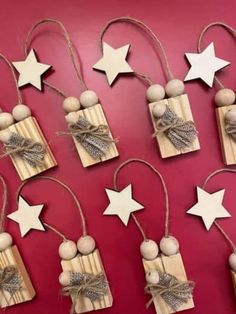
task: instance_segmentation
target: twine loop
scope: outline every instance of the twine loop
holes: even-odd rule
[[[236,122],[230,122],[230,123],[226,121],[225,126],[225,132],[232,138],[235,143],[236,141]]]
[[[22,280],[18,271],[16,267],[14,266],[8,266],[0,270],[0,290],[3,290],[9,292],[7,293],[13,294],[21,289],[22,289]]]

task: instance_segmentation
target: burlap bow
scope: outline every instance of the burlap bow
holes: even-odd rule
[[[15,266],[8,266],[0,270],[0,290],[9,292],[12,295],[16,292],[22,289],[22,282],[21,277],[18,271]]]
[[[10,138],[8,142],[4,144],[4,154],[1,155],[1,159],[2,158],[9,155],[17,155],[25,161],[32,167],[35,168],[38,166],[42,166],[44,163],[44,157],[46,153],[46,149],[44,145],[29,138],[25,138],[20,135],[16,133],[12,133]]]
[[[234,122],[229,122],[225,121],[225,131],[233,140],[234,141],[236,142],[236,123]]]
[[[177,116],[175,112],[168,106],[166,106],[166,109],[163,115],[156,122],[156,131],[153,135],[153,137],[157,137],[155,136],[160,133],[164,133],[178,150],[186,148],[190,146],[194,141],[196,139],[197,133],[195,126],[193,121],[186,121],[183,119]]]
[[[146,305],[148,308],[158,294],[162,298],[169,307],[175,311],[177,311],[180,306],[187,302],[192,296],[192,292],[194,288],[194,283],[190,281],[184,281],[186,282],[179,281],[176,277],[164,272],[159,272],[158,270],[159,276],[159,282],[156,284],[150,284],[148,283],[145,287],[145,292],[152,295],[152,297]]]

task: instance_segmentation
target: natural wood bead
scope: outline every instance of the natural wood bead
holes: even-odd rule
[[[12,111],[13,118],[17,121],[21,121],[31,116],[31,111],[29,107],[23,104],[19,104],[15,106]]]
[[[228,110],[225,114],[225,120],[230,123],[236,123],[236,108],[235,108]]]
[[[69,123],[76,123],[78,120],[78,116],[76,112],[72,112],[68,113],[65,117],[65,118],[68,124]]]
[[[153,269],[151,270],[149,270],[146,274],[146,281],[150,284],[156,284],[158,283],[160,278],[159,275],[158,271]]]
[[[183,94],[185,89],[183,81],[182,81],[178,79],[172,79],[166,84],[165,88],[166,94],[170,97],[174,97],[179,96]]]
[[[82,92],[80,96],[80,102],[83,107],[86,108],[96,105],[98,102],[98,97],[96,93],[94,91],[90,90],[85,90],[87,91]]]
[[[59,247],[59,255],[62,259],[67,260],[69,260],[75,257],[77,253],[77,247],[75,243],[76,242],[70,241],[72,240],[68,240],[61,243],[61,245]]]
[[[167,237],[163,237],[160,242],[160,249],[162,253],[168,256],[174,255],[178,253],[179,249],[179,243],[176,238],[172,237],[174,236],[169,236]]]
[[[235,100],[235,94],[233,90],[224,88],[220,90],[215,94],[215,102],[218,107],[227,106],[234,104]]]
[[[94,238],[88,235],[86,236],[84,236],[80,237],[77,243],[77,247],[79,252],[84,255],[87,255],[93,252],[96,246],[96,244]]]
[[[0,251],[3,251],[9,247],[13,245],[12,244],[13,240],[11,235],[9,233],[3,232],[4,233],[0,233]]]
[[[236,253],[232,253],[229,257],[229,264],[232,270],[236,272]]]
[[[158,84],[153,84],[155,85],[151,85],[147,90],[146,95],[147,99],[149,102],[153,102],[161,100],[165,97],[165,91],[164,87]]]
[[[63,271],[59,276],[59,283],[63,286],[68,286],[70,283],[70,273],[67,271]]]
[[[152,111],[153,116],[156,118],[160,118],[164,113],[166,109],[166,106],[165,105],[160,103],[155,103],[157,104],[154,104]]]
[[[152,240],[144,240],[141,244],[140,249],[141,255],[142,255],[144,259],[148,260],[152,260],[156,258],[158,254],[159,251],[158,246],[156,242]]]
[[[12,133],[7,129],[3,130],[1,130],[0,133],[0,141],[4,143],[7,143],[10,139]]]
[[[78,98],[71,96],[66,98],[65,98],[63,102],[63,109],[67,112],[74,112],[79,110],[81,106]]]
[[[7,128],[13,124],[14,124],[14,119],[12,115],[12,114],[6,112],[2,112],[1,114],[0,112],[0,130],[6,129]]]

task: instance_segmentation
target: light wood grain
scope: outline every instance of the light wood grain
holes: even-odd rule
[[[156,120],[152,114],[152,110],[155,104],[159,104],[168,105],[178,116],[178,117],[182,118],[187,121],[194,121],[193,118],[187,94],[183,94],[183,95],[162,100],[158,102],[152,103],[149,104],[149,108],[154,129],[154,133],[156,130]],[[200,143],[197,137],[190,147],[178,151],[175,147],[164,133],[158,133],[156,138],[159,148],[160,153],[162,158],[166,158],[195,151],[200,149]]]
[[[4,291],[0,291],[0,304],[1,308],[32,300],[35,295],[35,291],[32,284],[30,279],[23,262],[18,250],[16,246],[13,246],[0,253],[0,268],[4,268],[8,266],[14,266],[17,268],[20,275],[22,279],[22,288],[21,290],[16,292],[11,296],[8,292]]]
[[[233,141],[232,137],[227,134],[225,130],[225,121],[224,117],[226,112],[231,109],[236,108],[236,105],[232,105],[230,106],[220,107],[216,108],[216,114],[218,127],[219,135],[221,143],[222,154],[223,156],[223,160],[226,165],[231,165],[236,164],[236,142]]]
[[[96,249],[94,252],[88,255],[79,255],[72,259],[68,261],[62,260],[61,263],[63,271],[71,271],[76,272],[87,273],[96,275],[102,272],[105,276],[105,270],[104,270],[100,255],[98,250]],[[82,313],[106,308],[112,306],[113,300],[109,286],[108,285],[108,290],[106,294],[102,297],[101,297],[99,301],[92,302],[86,297],[82,295],[78,295],[76,302],[76,307],[75,309],[76,313]]]
[[[10,156],[13,163],[21,179],[21,180],[25,180],[29,178],[47,170],[57,165],[57,163],[54,157],[50,148],[47,143],[45,138],[38,124],[36,119],[33,117],[29,117],[17,123],[16,123],[9,127],[9,130],[22,136],[25,138],[29,138],[33,140],[41,143],[45,145],[46,149],[46,153],[44,159],[44,164],[35,168],[32,167],[25,161],[16,154]]]
[[[74,141],[76,147],[82,163],[83,167],[87,167],[116,157],[119,156],[118,150],[117,149],[115,143],[111,143],[111,144],[108,150],[106,151],[104,156],[100,159],[96,160],[92,158],[78,141],[73,137]],[[77,113],[78,117],[82,116],[86,119],[92,124],[96,126],[101,125],[105,125],[109,127],[104,113],[102,108],[100,104],[81,110],[77,111]],[[113,138],[111,132],[109,132],[110,137]]]
[[[232,269],[230,272],[231,272],[231,275],[234,289],[235,294],[236,296],[236,271],[235,273]]]
[[[154,260],[150,261],[143,259],[143,263],[146,274],[149,270],[156,269],[162,272],[165,272],[174,276],[179,280],[182,281],[187,281],[187,278],[181,255],[180,253],[170,256],[166,256],[162,254]],[[174,312],[164,301],[158,294],[154,299],[154,304],[157,314],[165,314],[174,313]],[[179,307],[178,311],[181,311],[189,309],[194,307],[193,299],[191,298],[188,302]]]

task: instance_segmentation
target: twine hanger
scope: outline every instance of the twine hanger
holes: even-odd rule
[[[7,206],[8,190],[6,182],[4,178],[0,174],[0,179],[3,189],[2,200],[2,204],[0,218],[0,233],[4,232],[5,230],[5,226],[6,210]]]
[[[170,213],[169,200],[167,187],[163,177],[161,174],[153,165],[146,161],[138,158],[132,158],[120,164],[120,165],[115,171],[113,179],[113,185],[115,190],[118,191],[118,176],[122,168],[123,168],[129,164],[134,163],[139,163],[143,164],[152,170],[159,178],[161,182],[165,197],[165,216],[164,233],[165,237],[169,237],[169,229]],[[145,241],[149,240],[148,239],[145,233],[144,229],[141,224],[137,217],[132,213],[131,214],[131,215],[142,236]]]
[[[103,51],[103,46],[102,44],[103,38],[106,32],[110,27],[112,24],[119,23],[129,23],[132,25],[136,26],[145,34],[152,40],[153,46],[156,54],[160,60],[162,65],[163,70],[165,74],[167,81],[171,81],[174,77],[172,72],[170,68],[169,62],[163,45],[161,41],[160,40],[150,28],[144,23],[136,19],[129,17],[118,17],[108,21],[100,33],[99,38],[99,45],[102,53]],[[134,71],[134,75],[149,85],[153,84],[151,79],[147,76]]]
[[[69,53],[70,60],[71,60],[77,77],[83,90],[87,90],[87,87],[84,78],[83,74],[82,63],[79,55],[77,50],[76,50],[67,30],[63,23],[58,20],[49,18],[45,18],[45,19],[40,20],[33,25],[29,31],[26,38],[24,45],[24,51],[26,56],[27,56],[30,50],[30,44],[32,40],[32,35],[35,29],[37,29],[40,25],[44,24],[49,23],[55,24],[60,27],[63,36],[66,42],[68,51]],[[44,80],[43,81],[43,82],[47,87],[55,92],[64,98],[66,98],[67,97],[64,92],[60,89],[51,84]]]
[[[199,37],[198,42],[198,51],[199,53],[202,52],[202,44],[203,38],[207,31],[211,28],[217,26],[221,27],[226,30],[235,38],[236,38],[236,29],[233,28],[227,24],[223,22],[213,22],[209,24],[202,30],[202,31]],[[223,83],[215,76],[214,80],[218,89],[223,89],[224,87]]]

